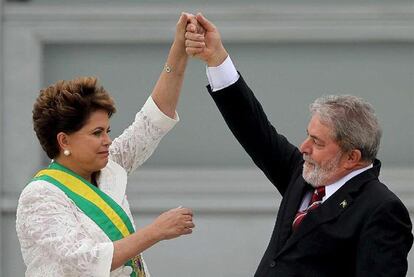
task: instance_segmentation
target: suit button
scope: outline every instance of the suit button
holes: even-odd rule
[[[272,268],[274,268],[276,266],[276,262],[274,261],[273,261],[268,265]]]

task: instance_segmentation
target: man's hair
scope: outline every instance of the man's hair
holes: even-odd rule
[[[380,127],[372,105],[360,98],[349,95],[328,95],[316,99],[310,106],[311,115],[319,115],[321,122],[332,128],[332,137],[338,144],[344,153],[356,149],[361,150],[361,159],[364,161],[372,161],[376,158],[379,148],[382,131]]]
[[[46,88],[41,90],[39,95],[34,104],[33,111],[33,122],[34,130],[44,151],[45,151],[49,158],[54,158],[58,155],[60,150],[57,140],[57,133],[62,132],[69,134],[76,132],[81,129],[87,121],[92,113],[98,110],[105,110],[110,117],[116,111],[113,100],[102,86],[99,86],[95,77],[83,77],[72,80],[66,81],[60,81]]]

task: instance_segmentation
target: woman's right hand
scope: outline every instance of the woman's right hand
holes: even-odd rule
[[[191,234],[192,230],[195,226],[193,222],[193,213],[190,209],[186,208],[179,207],[170,210],[163,213],[159,216],[155,220],[150,226],[153,231],[159,240],[165,240],[172,239],[178,237],[182,235]]]

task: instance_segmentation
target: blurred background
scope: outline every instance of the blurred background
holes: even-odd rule
[[[97,76],[116,101],[118,111],[112,118],[112,136],[116,137],[132,120],[149,95],[162,69],[174,35],[175,25],[181,11],[196,12],[201,11],[219,27],[225,45],[237,67],[261,101],[270,121],[297,146],[304,139],[309,118],[307,105],[322,94],[353,94],[364,98],[373,104],[383,128],[383,137],[379,157],[383,163],[381,178],[402,200],[413,216],[414,205],[414,0],[276,0],[231,0],[227,1],[179,0],[32,0],[22,1],[0,0],[0,276],[24,276],[25,268],[15,230],[15,213],[19,194],[34,173],[49,162],[39,147],[31,125],[32,105],[40,89],[58,80],[87,75]],[[206,90],[205,66],[199,60],[190,60],[178,110],[181,121],[164,139],[152,157],[129,178],[128,198],[138,226],[148,224],[162,211],[181,205],[194,209],[196,228],[193,235],[160,243],[144,253],[152,276],[174,276],[196,277],[224,276],[229,277],[252,276],[269,241],[280,201],[280,196],[269,181],[255,167],[228,130]],[[414,276],[414,256],[409,255],[409,276]]]

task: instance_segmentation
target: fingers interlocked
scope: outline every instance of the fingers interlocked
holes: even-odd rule
[[[205,35],[206,31],[204,27],[198,22],[197,18],[199,15],[190,18],[186,27],[185,38],[185,45],[187,54],[193,56],[202,53],[206,46],[205,41]]]

